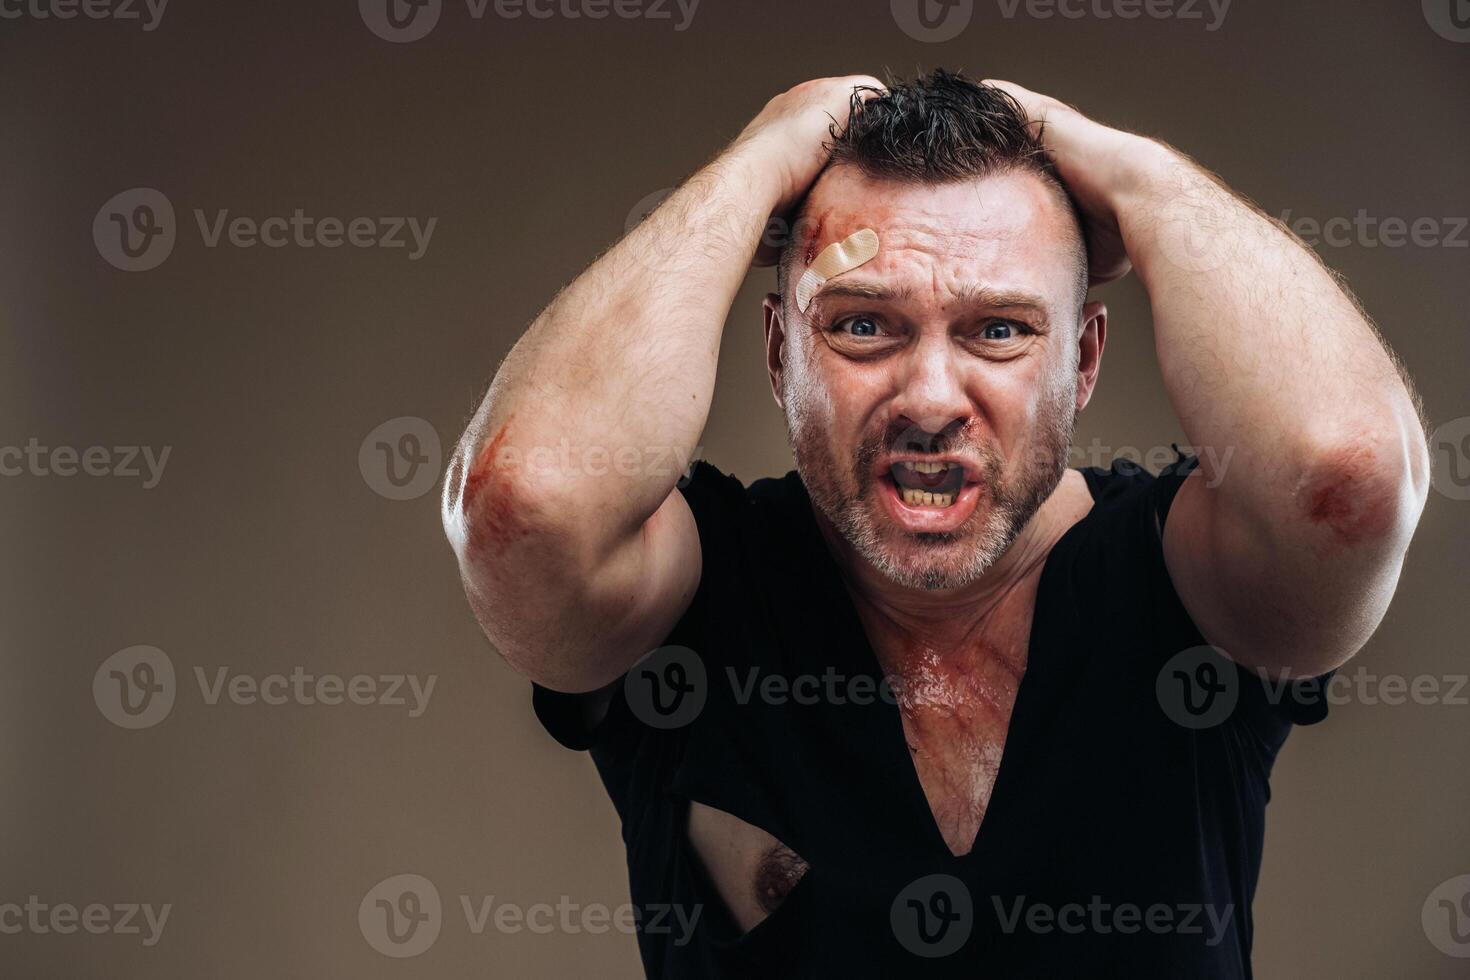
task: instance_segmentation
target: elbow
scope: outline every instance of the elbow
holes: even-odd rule
[[[503,446],[505,431],[504,425],[495,436],[482,440],[466,434],[447,470],[441,504],[443,528],[464,569],[476,569],[478,579],[488,570],[515,569],[510,580],[523,579],[531,567],[544,576],[550,562],[560,563],[585,558],[585,520],[578,522],[578,502],[553,469],[522,465],[520,452]]]
[[[463,488],[465,468],[465,458],[462,448],[454,452],[444,479],[440,505],[442,525],[447,538],[457,556],[463,557],[467,533],[467,527],[463,507]]]
[[[1404,426],[1383,426],[1348,440],[1338,440],[1309,454],[1293,493],[1300,518],[1317,531],[1321,539],[1340,548],[1388,550],[1401,554],[1406,550],[1425,503],[1429,482],[1429,457],[1421,426],[1415,420]]]

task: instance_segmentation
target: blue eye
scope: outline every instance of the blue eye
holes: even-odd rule
[[[985,339],[990,340],[1000,340],[1009,339],[1012,334],[1015,333],[1015,325],[1008,322],[1000,321],[988,324],[985,328],[984,333]],[[995,331],[1004,331],[1003,334],[997,335]]]
[[[845,326],[850,334],[857,337],[873,337],[879,335],[880,327],[873,318],[866,316],[854,316],[838,322],[833,329],[839,331]]]

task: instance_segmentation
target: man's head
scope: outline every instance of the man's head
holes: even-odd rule
[[[767,357],[774,392],[784,411],[797,466],[817,508],[872,565],[898,584],[927,589],[959,587],[981,575],[1006,550],[1064,473],[1075,416],[1091,395],[1105,334],[1105,311],[1086,301],[1087,261],[1079,219],[1019,106],[1006,93],[948,73],[938,72],[863,102],[855,98],[848,126],[835,140],[831,163],[808,194],[778,268],[779,294],[766,298]],[[795,282],[822,250],[866,227],[879,236],[877,257],[824,283],[804,313],[793,299]]]

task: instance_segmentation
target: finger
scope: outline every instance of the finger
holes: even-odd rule
[[[1034,101],[1040,98],[1039,94],[1032,91],[1014,82],[998,79],[985,79],[980,83],[985,86],[1001,89],[1007,92],[1019,100],[1024,99]]]
[[[1005,92],[1018,102],[1026,111],[1028,116],[1035,120],[1044,120],[1047,103],[1051,100],[1013,82],[996,79],[982,80],[983,85],[989,86]]]
[[[885,84],[879,79],[870,75],[854,75],[843,78],[844,82],[855,88],[876,90],[865,94],[873,95],[886,94],[888,90]]]

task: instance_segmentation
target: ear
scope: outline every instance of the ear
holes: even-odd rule
[[[1090,400],[1098,377],[1106,337],[1107,309],[1101,301],[1091,301],[1084,306],[1078,330],[1078,355],[1077,368],[1078,376],[1076,410],[1081,412]]]
[[[767,369],[773,396],[778,406],[784,410],[782,395],[782,377],[785,335],[780,296],[774,293],[766,295],[763,300],[764,336],[765,341]]]

